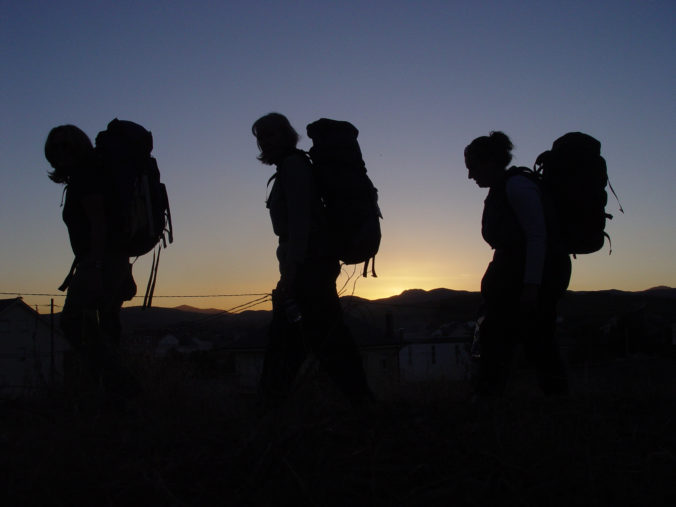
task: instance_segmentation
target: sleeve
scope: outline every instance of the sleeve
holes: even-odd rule
[[[79,195],[83,196],[92,195],[105,195],[106,184],[103,167],[97,159],[92,159],[90,163],[79,168],[74,176],[73,181],[77,186]]]
[[[506,190],[508,200],[524,233],[526,244],[526,254],[523,284],[541,284],[545,260],[547,239],[546,222],[539,189],[535,183],[525,176],[517,175],[507,179]]]
[[[282,168],[283,175],[281,179],[287,207],[288,231],[288,241],[286,259],[287,264],[292,268],[306,260],[310,234],[313,191],[313,180],[312,169],[308,162],[300,155],[294,155],[285,161]]]
[[[89,246],[88,251],[90,260],[101,261],[105,255],[108,229],[106,216],[105,191],[103,173],[103,167],[99,164],[93,164],[82,174],[82,193],[81,197],[82,209],[86,218],[89,228]]]

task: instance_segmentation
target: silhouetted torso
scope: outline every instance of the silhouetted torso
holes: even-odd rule
[[[91,226],[83,205],[83,199],[88,196],[95,195],[104,196],[105,186],[101,166],[93,162],[89,164],[75,169],[67,186],[62,216],[68,230],[72,250],[76,256],[82,256],[89,253],[91,242],[90,238],[91,234],[90,230]]]
[[[267,201],[274,233],[279,237],[277,256],[280,263],[280,271],[284,273],[289,262],[300,264],[308,260],[331,256],[328,237],[324,223],[321,200],[313,175],[310,163],[302,152],[296,151],[284,159],[278,166],[276,176]]]

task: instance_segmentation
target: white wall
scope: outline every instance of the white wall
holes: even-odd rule
[[[471,360],[466,343],[418,343],[405,345],[400,352],[401,381],[407,383],[440,379],[455,380],[464,380],[469,378]]]
[[[49,325],[42,320],[36,320],[36,315],[31,312],[19,302],[5,309],[0,316],[0,393],[19,393],[51,382],[52,374],[55,381],[63,381],[63,352],[67,347],[65,341],[56,333],[52,344]],[[52,354],[54,359],[52,370]]]

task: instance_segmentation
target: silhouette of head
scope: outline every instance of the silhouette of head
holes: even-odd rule
[[[507,135],[499,131],[493,131],[487,136],[482,136],[473,140],[464,150],[465,164],[468,170],[468,177],[475,180],[478,186],[484,188],[489,187],[498,182],[512,159],[511,149],[513,149],[513,145]]]
[[[71,125],[62,125],[52,129],[48,135],[44,149],[46,158],[54,170],[48,174],[51,179],[58,183],[67,183],[72,175],[74,170],[85,165],[91,159],[94,149],[91,140],[82,130],[75,126]]]
[[[252,126],[252,133],[256,137],[258,147],[260,151],[258,158],[262,163],[269,165],[277,164],[281,162],[285,156],[294,151],[299,140],[299,136],[288,120],[284,115],[272,112],[258,119]]]

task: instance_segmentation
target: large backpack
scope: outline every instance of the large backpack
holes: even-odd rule
[[[104,171],[109,185],[106,197],[107,217],[114,245],[130,257],[136,257],[146,254],[159,244],[158,252],[154,254],[150,278],[143,306],[150,306],[157,274],[157,268],[161,247],[173,242],[173,229],[166,187],[160,180],[160,174],[156,160],[151,155],[153,144],[152,134],[142,126],[130,121],[114,119],[96,137],[95,149],[102,162]]]
[[[378,204],[378,193],[368,175],[357,139],[359,131],[351,123],[323,118],[307,125],[307,135],[314,142],[309,152],[319,186],[335,250],[339,259],[346,264],[358,264],[364,262],[363,276],[367,276],[368,266],[371,260],[372,276],[376,276],[374,262],[380,245],[381,235],[380,220],[382,216]]]
[[[606,213],[607,195],[605,188],[609,184],[605,159],[601,155],[601,143],[591,136],[580,132],[569,132],[553,142],[552,149],[544,152],[537,157],[534,168],[535,172],[540,175],[544,189],[550,196],[557,216],[557,220],[564,249],[571,254],[584,254],[596,252],[601,249],[608,235],[605,231],[606,219],[612,219],[612,215]]]

